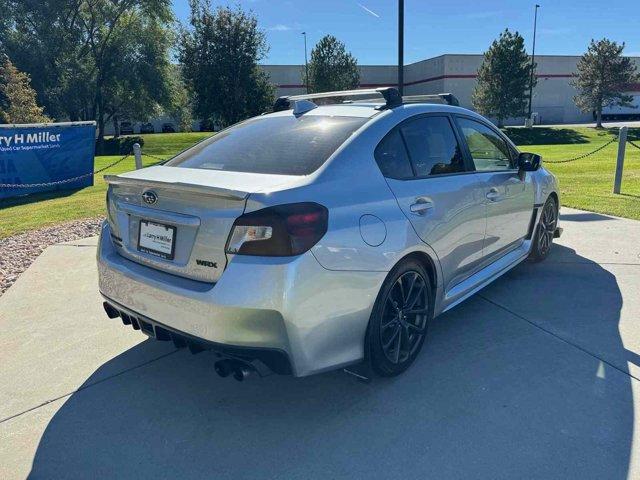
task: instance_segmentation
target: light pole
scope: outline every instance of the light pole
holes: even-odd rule
[[[403,94],[403,89],[404,85],[403,76],[403,67],[404,27],[404,0],[398,0],[398,90],[401,97]]]
[[[531,120],[532,112],[532,100],[533,90],[534,76],[535,54],[536,35],[537,23],[537,12],[540,5],[536,4],[534,12],[534,21],[533,40],[531,62],[530,80],[529,91],[529,98],[528,113],[527,120],[532,123],[532,118]]]
[[[301,32],[304,37],[305,60],[305,82],[306,92],[308,95],[309,91],[309,84],[308,69],[307,48],[307,37],[306,32]]]

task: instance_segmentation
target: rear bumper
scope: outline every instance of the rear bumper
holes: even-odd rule
[[[237,256],[232,259],[215,285],[186,279],[150,268],[127,259],[117,253],[110,238],[108,225],[104,223],[98,250],[99,287],[103,296],[116,307],[145,319],[149,323],[207,343],[219,351],[221,347],[259,349],[281,352],[289,360],[291,374],[302,376],[351,364],[363,358],[366,326],[378,292],[386,274],[382,272],[337,272],[324,269],[310,252],[297,257],[276,258]]]
[[[188,348],[193,353],[198,353],[204,350],[211,350],[225,357],[239,359],[253,365],[258,373],[263,373],[271,372],[284,375],[292,373],[291,363],[286,352],[277,349],[244,347],[221,344],[196,337],[159,323],[127,308],[105,297],[104,309],[110,318],[120,317],[124,325],[131,325],[135,330],[139,330],[150,337],[162,341],[172,341],[177,348]]]

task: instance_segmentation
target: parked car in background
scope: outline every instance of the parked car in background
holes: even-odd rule
[[[128,121],[122,121],[124,122],[120,122],[120,126],[119,127],[121,136],[122,135],[130,135],[134,134],[133,126],[132,122]]]
[[[170,123],[163,123],[162,128],[162,133],[175,133],[176,131],[174,126]]]
[[[160,165],[104,178],[108,182],[107,219],[102,227],[98,251],[99,286],[107,315],[152,337],[188,347],[194,352],[209,348],[223,357],[214,365],[218,374],[242,380],[249,372],[271,372],[304,376],[365,361],[381,376],[395,376],[406,370],[420,353],[432,319],[455,306],[526,259],[539,261],[548,256],[554,238],[558,235],[559,190],[555,177],[541,165],[540,156],[522,152],[498,129],[481,115],[457,106],[457,100],[448,94],[402,98],[396,88],[280,97],[272,113],[251,118],[209,138]],[[339,103],[318,106],[313,99],[334,99]]]
[[[150,134],[155,133],[155,130],[153,124],[149,122],[145,123],[142,123],[140,127],[140,133],[143,134]]]

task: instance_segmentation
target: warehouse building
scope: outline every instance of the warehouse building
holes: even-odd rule
[[[585,113],[580,111],[573,101],[576,91],[570,84],[580,56],[569,56],[542,55],[536,57],[538,83],[534,90],[533,109],[536,124],[566,124],[592,122],[593,116],[591,112]],[[448,54],[410,64],[404,66],[405,95],[443,93],[452,93],[458,98],[461,106],[472,109],[472,94],[476,85],[476,74],[483,60],[483,55]],[[262,65],[276,88],[276,96],[292,95],[305,93],[304,79],[304,65]],[[360,88],[373,88],[397,85],[397,67],[393,65],[360,65]],[[170,124],[177,130],[177,123],[168,116],[149,120],[156,132],[162,131],[162,125]],[[628,93],[636,97],[636,102],[640,107],[640,83],[629,85]],[[504,122],[513,125],[524,125],[524,118],[514,118]],[[133,122],[134,133],[139,133],[141,122]],[[637,66],[640,72],[640,57],[632,57]],[[200,130],[200,121],[194,121],[193,130]],[[113,126],[107,125],[107,134],[113,134]],[[635,115],[640,115],[640,108],[630,110]]]
[[[534,90],[533,109],[538,124],[578,123],[593,121],[592,113],[581,112],[573,101],[576,91],[570,84],[580,56],[565,56],[545,55],[536,57],[538,83]],[[483,55],[448,54],[410,64],[404,67],[405,94],[427,94],[448,92],[454,94],[464,108],[472,108],[471,97],[476,84],[476,74],[483,60]],[[277,88],[277,96],[305,93],[305,88],[302,81],[304,65],[263,65]],[[397,85],[397,66],[366,66],[360,66],[361,89]],[[640,83],[628,86],[629,93],[640,97]],[[524,118],[517,118],[506,122],[512,124],[523,124]],[[640,56],[633,58],[640,72]]]

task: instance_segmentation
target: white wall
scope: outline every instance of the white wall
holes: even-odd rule
[[[404,74],[406,94],[453,93],[459,100],[462,107],[472,108],[472,94],[476,84],[476,73],[483,60],[483,55],[448,54],[406,65]],[[571,85],[571,75],[575,73],[579,56],[552,56],[536,56],[538,82],[533,95],[533,111],[538,113],[540,123],[575,123],[592,121],[591,113],[582,113],[575,105],[573,99],[577,92]],[[274,84],[279,85],[278,96],[304,93],[301,74],[305,66],[284,66],[266,65],[262,67],[269,73]],[[360,66],[362,87],[393,86],[397,81],[397,67],[389,65],[371,66]],[[523,118],[514,118],[506,123],[512,124],[523,124]],[[640,58],[635,57],[634,61],[640,66]]]
[[[405,94],[413,95],[418,94],[451,93],[457,97],[463,107],[472,108],[471,97],[476,84],[476,73],[483,60],[483,55],[448,54],[404,66]],[[579,56],[560,56],[547,55],[536,56],[538,83],[534,90],[533,111],[538,113],[542,123],[571,123],[588,122],[592,120],[592,113],[581,113],[572,100],[577,91],[570,85],[571,74],[575,73]],[[304,65],[262,65],[276,88],[276,97],[281,96],[301,94],[306,92],[304,81]],[[387,86],[397,85],[397,67],[393,65],[359,65],[361,87],[368,88]],[[159,132],[163,123],[172,119],[161,118],[151,121]],[[510,119],[506,124],[522,124],[524,120],[520,118]],[[629,93],[640,93],[639,84]],[[634,62],[640,67],[640,57],[633,57]],[[199,122],[194,122],[194,130],[198,130]],[[108,125],[108,132],[112,132],[112,126]],[[134,129],[137,133],[139,126],[139,122]]]

